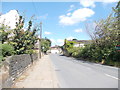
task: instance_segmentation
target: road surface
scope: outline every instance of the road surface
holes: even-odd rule
[[[60,89],[61,88],[118,88],[118,68],[102,65],[97,64],[88,62],[80,61],[82,60],[77,60],[73,58],[64,56],[57,54],[50,54],[50,58],[52,62],[56,72],[59,82]]]

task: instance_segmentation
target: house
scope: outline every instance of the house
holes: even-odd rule
[[[84,43],[79,44],[78,42],[78,44],[74,44],[74,47],[84,47]]]
[[[50,52],[54,54],[60,54],[62,51],[60,47],[58,46],[54,46],[50,48]]]
[[[90,40],[78,40],[74,39],[76,40],[72,39],[74,40],[68,40],[65,42],[72,44],[74,48],[75,47],[85,47],[85,45],[90,43]]]
[[[76,43],[72,46],[77,47],[85,47],[85,45],[90,43],[90,41],[88,40],[72,40]]]

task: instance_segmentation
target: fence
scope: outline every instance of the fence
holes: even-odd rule
[[[0,79],[2,82],[0,82],[1,88],[10,88],[13,84],[15,79],[21,75],[29,65],[30,65],[36,60],[38,60],[38,55],[37,54],[27,55],[29,54],[25,54],[21,55],[17,55],[11,56],[7,58],[6,59],[3,63],[2,68],[1,66]]]

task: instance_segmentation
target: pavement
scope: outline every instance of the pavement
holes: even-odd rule
[[[16,80],[14,86],[13,84],[12,88],[59,88],[59,84],[57,83],[59,83],[57,79],[56,74],[54,70],[53,66],[50,59],[49,60],[49,55],[45,55],[42,57],[43,58],[34,63],[31,67],[27,69],[27,71]]]
[[[63,55],[55,54],[51,54],[50,56],[50,60],[51,59],[55,69],[57,76],[57,77],[59,81],[59,86],[62,88],[118,88],[118,80],[120,80],[118,77],[118,68],[104,65],[96,64],[97,63],[92,63],[81,60],[77,60],[73,58],[64,56]]]

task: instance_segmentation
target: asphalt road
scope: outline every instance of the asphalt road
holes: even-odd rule
[[[118,68],[113,67],[109,66],[101,65],[93,63],[87,62],[81,60],[77,60],[73,58],[64,56],[57,54],[50,54],[50,58],[52,62],[58,78],[59,82],[60,89],[61,88],[118,88]]]

